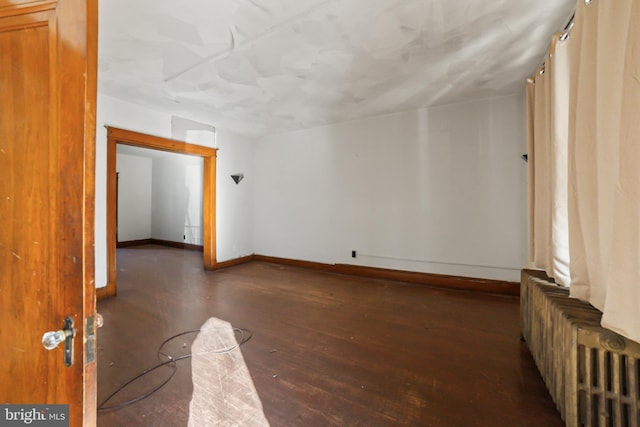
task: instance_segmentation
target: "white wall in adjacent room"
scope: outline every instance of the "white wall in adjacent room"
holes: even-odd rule
[[[519,158],[526,150],[524,96],[514,95],[412,111],[266,137],[255,144],[254,248],[258,254],[328,263],[348,263],[395,269],[516,281],[527,259],[526,182],[526,164]],[[357,258],[351,258],[351,250],[357,250]]]
[[[151,237],[155,239],[199,245],[203,245],[203,224],[202,220],[203,196],[203,161],[202,157],[182,155],[172,153],[153,158],[153,175],[151,222]]]
[[[148,239],[151,238],[151,206],[152,172],[152,158],[118,153],[116,162],[118,175],[118,242]]]

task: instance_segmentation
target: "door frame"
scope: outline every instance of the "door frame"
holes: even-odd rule
[[[203,176],[203,261],[205,270],[215,270],[217,266],[216,253],[216,169],[217,149],[131,131],[108,126],[106,126],[107,130],[107,269],[107,287],[97,289],[99,299],[117,295],[116,244],[116,205],[117,201],[116,154],[118,144],[202,157],[204,161]]]

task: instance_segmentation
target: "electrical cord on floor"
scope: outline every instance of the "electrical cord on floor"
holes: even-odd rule
[[[208,354],[223,354],[228,353],[238,348],[252,338],[252,333],[250,330],[241,328],[234,328],[234,333],[240,333],[240,340],[234,345],[224,348],[205,351],[197,353],[190,353],[174,357],[162,351],[164,346],[176,338],[186,335],[200,332],[200,329],[182,332],[172,336],[162,342],[157,351],[157,356],[161,363],[143,371],[119,387],[98,405],[98,411],[116,410],[137,403],[150,396],[159,390],[171,380],[177,371],[177,362],[183,360],[191,358],[195,355]],[[118,403],[105,406],[111,399],[131,384],[150,373],[164,366],[171,366],[171,373],[166,380],[150,390],[140,395],[128,400]],[[162,362],[161,356],[169,360]]]

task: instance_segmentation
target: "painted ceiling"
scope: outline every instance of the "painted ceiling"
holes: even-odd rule
[[[108,0],[100,2],[99,65],[99,93],[173,114],[180,114],[251,136],[301,129],[359,118],[435,105],[513,93],[523,90],[525,80],[541,62],[553,33],[561,30],[569,17],[576,0],[188,0]]]

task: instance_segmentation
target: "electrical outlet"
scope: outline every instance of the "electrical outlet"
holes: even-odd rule
[[[351,251],[351,256],[352,258],[356,258],[356,251],[354,250]]]

